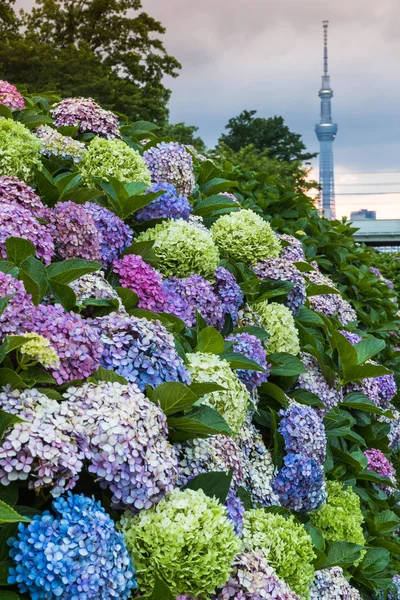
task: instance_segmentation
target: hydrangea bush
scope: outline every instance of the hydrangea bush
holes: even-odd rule
[[[33,179],[33,169],[39,168],[41,143],[23,124],[6,118],[0,118],[0,176],[16,177],[29,184]]]

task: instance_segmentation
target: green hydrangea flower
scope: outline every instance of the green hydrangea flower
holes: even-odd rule
[[[293,515],[286,519],[280,515],[269,513],[262,509],[245,511],[243,531],[243,539],[245,546],[251,550],[263,552],[269,564],[275,569],[278,576],[286,581],[289,586],[304,598],[309,598],[309,585],[314,579],[315,571],[312,563],[315,557],[312,541],[302,525],[295,522]]]
[[[31,332],[20,334],[28,339],[28,341],[22,345],[19,349],[20,354],[25,355],[27,358],[40,363],[46,368],[59,368],[60,360],[55,350],[51,345],[50,341],[42,335]]]
[[[217,410],[225,419],[231,428],[234,435],[238,434],[244,422],[247,413],[249,402],[249,394],[246,387],[232,370],[228,362],[211,353],[201,353],[191,353],[187,355],[188,362],[187,368],[192,377],[193,382],[198,383],[209,382],[213,382],[224,387],[226,389],[206,394],[202,399],[202,403],[207,405]]]
[[[32,182],[33,176],[33,169],[41,164],[40,158],[41,142],[21,123],[5,118],[0,118],[0,176],[14,176],[27,183]]]
[[[281,245],[279,240],[275,235],[270,225],[252,210],[242,210],[221,217],[211,226],[211,231],[215,242],[224,256],[228,255],[237,261],[252,265],[263,259],[280,257]]]
[[[116,139],[112,140],[96,137],[91,142],[79,165],[79,169],[85,183],[89,185],[92,181],[92,177],[99,177],[108,181],[111,176],[124,183],[135,182],[142,182],[150,187],[151,179],[150,173],[142,156],[135,150],[129,147],[126,143],[121,140]]]
[[[140,234],[136,241],[146,241],[151,240],[155,241],[153,248],[158,260],[158,269],[167,277],[175,276],[179,278],[185,278],[195,273],[206,278],[212,278],[219,262],[218,250],[210,234],[195,227],[186,221],[180,220],[167,220]]]
[[[318,510],[311,514],[312,523],[322,531],[326,539],[332,542],[345,541],[364,546],[365,542],[362,526],[364,519],[361,511],[360,500],[357,494],[353,492],[351,487],[344,488],[341,482],[333,481],[327,481],[327,488],[328,497],[326,503],[321,506]],[[366,551],[362,551],[361,556],[355,564],[356,565],[360,563]]]
[[[267,346],[266,347],[268,354],[282,352],[286,352],[295,355],[299,354],[300,350],[298,331],[297,331],[292,313],[289,308],[282,304],[272,302],[270,303],[266,300],[252,304],[252,308],[261,319],[262,323],[268,334]]]
[[[200,598],[206,598],[229,579],[232,560],[241,547],[240,540],[234,536],[233,526],[226,517],[226,510],[216,499],[206,496],[202,490],[197,491],[189,490],[175,490],[151,509],[141,511],[135,516],[126,513],[121,520],[121,524],[127,546],[134,562],[140,593],[149,593],[153,585],[155,572],[159,573],[175,595],[186,594]]]

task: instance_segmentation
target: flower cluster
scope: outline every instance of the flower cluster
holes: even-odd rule
[[[24,97],[20,94],[15,86],[4,80],[0,80],[0,104],[5,106],[13,110],[23,110],[25,106]]]
[[[174,486],[177,474],[177,455],[175,450],[167,441],[168,430],[164,413],[144,396],[135,385],[101,382],[98,386],[87,382],[83,386],[69,388],[64,395],[74,416],[74,429],[89,463],[88,471],[94,475],[102,488],[110,489],[112,493],[111,501],[116,508],[129,508],[134,512],[149,508],[164,497]]]
[[[114,313],[105,317],[94,319],[92,325],[97,330],[104,348],[101,358],[101,364],[106,368],[114,371],[126,378],[129,382],[136,383],[142,391],[149,385],[155,387],[166,381],[179,381],[185,383],[190,383],[190,378],[182,360],[176,352],[173,336],[163,327],[159,321],[150,321],[121,314]]]
[[[297,331],[292,313],[288,307],[275,302],[269,303],[265,300],[255,303],[252,307],[257,313],[261,319],[262,323],[268,334],[267,347],[268,354],[286,352],[295,355],[299,354],[300,350],[298,331]]]
[[[248,414],[236,440],[242,452],[242,460],[244,480],[244,487],[247,489],[254,504],[259,504],[266,507],[280,504],[279,498],[272,488],[272,481],[275,473],[275,469],[270,452],[267,449],[260,433],[255,427],[250,414]]]
[[[147,511],[142,511],[134,517],[125,514],[121,522],[127,546],[137,567],[137,577],[140,589],[145,593],[151,591],[156,570],[175,595],[186,594],[203,597],[214,592],[216,588],[225,584],[229,577],[231,564],[240,547],[240,541],[234,534],[233,528],[226,516],[226,510],[217,500],[206,496],[202,490],[196,491],[188,489],[184,491],[174,490],[169,496]]]
[[[300,374],[295,388],[303,389],[318,396],[325,406],[326,410],[329,410],[335,406],[343,400],[343,393],[342,389],[337,389],[337,381],[335,381],[333,386],[331,387],[325,378],[322,372],[317,359],[308,353],[301,353],[301,358],[306,371],[305,373]]]
[[[37,258],[43,259],[46,264],[50,263],[55,253],[53,240],[50,227],[45,225],[41,225],[37,219],[33,216],[29,210],[18,204],[12,203],[0,203],[0,255],[2,259],[7,259],[6,244],[6,239],[12,236],[22,238],[28,240],[35,246]]]
[[[174,314],[185,321],[186,325],[190,327],[194,326],[196,322],[196,310],[200,313],[210,327],[212,326],[220,330],[224,324],[224,316],[222,304],[214,292],[211,283],[199,275],[194,274],[185,279],[179,279],[175,277],[165,280],[163,287],[167,300],[167,312]]]
[[[111,112],[103,109],[92,98],[86,98],[79,97],[75,98],[65,98],[53,108],[51,113],[55,123],[56,128],[66,126],[78,127],[80,133],[90,132],[108,139],[113,139],[120,136],[119,131],[119,122],[117,116]]]
[[[102,299],[117,300],[119,304],[118,312],[126,312],[118,295],[112,286],[106,281],[102,272],[98,271],[84,275],[70,283],[69,285],[75,293],[77,301],[77,305],[81,307],[85,305],[85,301],[91,299]]]
[[[24,421],[13,424],[6,432],[5,436],[0,445],[0,476],[2,485],[8,485],[15,481],[23,481],[29,479],[29,488],[39,492],[43,487],[50,488],[53,496],[57,496],[74,487],[83,466],[83,455],[73,436],[73,428],[69,420],[62,413],[61,405],[56,401],[48,398],[34,389],[19,391],[13,391],[4,387],[0,395],[0,408],[9,413],[16,415]]]
[[[327,488],[328,497],[326,503],[321,506],[318,510],[311,514],[312,523],[323,532],[325,539],[331,542],[344,541],[364,546],[365,542],[362,526],[364,519],[361,510],[359,496],[349,488],[344,488],[341,482],[335,481],[327,481]]]
[[[41,154],[46,157],[49,158],[69,159],[76,163],[80,162],[86,150],[85,144],[76,140],[69,136],[65,136],[58,132],[58,131],[47,125],[42,125],[36,129],[35,134],[42,143]]]
[[[32,359],[36,362],[40,363],[46,368],[58,369],[60,365],[60,360],[55,350],[51,345],[49,340],[40,334],[27,332],[27,333],[18,334],[27,338],[27,342],[22,345],[19,349],[19,352],[27,357]]]
[[[294,264],[287,259],[279,258],[272,258],[263,260],[256,264],[253,269],[259,279],[270,279],[283,281],[287,281],[294,284],[287,297],[285,303],[295,315],[298,313],[300,306],[304,305],[306,300],[306,283],[304,278]]]
[[[312,296],[310,298],[310,305],[312,309],[327,316],[336,316],[344,327],[349,323],[357,320],[357,316],[354,310],[348,302],[338,293],[323,294]],[[313,271],[306,274],[311,284],[324,285],[329,287],[335,289],[334,285],[329,278],[317,271]]]
[[[373,471],[381,475],[389,478],[392,482],[394,487],[382,485],[381,488],[384,492],[388,494],[392,494],[395,490],[396,484],[396,474],[395,470],[393,466],[386,456],[378,449],[372,448],[364,451],[364,455],[367,457],[368,461],[367,470]]]
[[[236,197],[233,193],[225,192],[221,192],[217,195],[222,196],[224,196],[228,198],[234,202],[239,205],[239,202]]]
[[[187,367],[195,383],[213,382],[223,387],[225,389],[209,393],[202,397],[202,403],[210,406],[215,409],[224,417],[234,434],[238,433],[245,419],[249,402],[249,395],[245,386],[231,369],[228,362],[223,359],[219,359],[217,355],[197,352],[193,353],[187,355],[188,363]]]
[[[149,204],[136,213],[136,218],[138,222],[143,222],[155,219],[181,219],[188,220],[189,216],[192,211],[192,208],[186,197],[178,193],[174,186],[170,184],[161,182],[152,185],[147,191],[154,193],[164,191],[164,193]]]
[[[192,195],[195,184],[195,179],[193,171],[193,161],[191,155],[186,151],[185,147],[176,142],[167,143],[162,142],[144,152],[144,159],[151,174],[151,178],[154,183],[167,183],[173,185],[179,194],[188,197]]]
[[[299,596],[293,592],[283,580],[279,579],[274,570],[269,564],[261,552],[242,552],[236,556],[232,566],[233,568],[230,578],[220,591],[218,595],[214,596],[215,600],[300,600]]]
[[[19,333],[26,317],[33,308],[33,304],[31,300],[31,296],[27,294],[23,283],[15,278],[10,274],[6,274],[0,271],[0,298],[5,298],[9,297],[7,306],[0,315],[0,337],[2,338],[6,335]]]
[[[86,202],[83,206],[86,211],[90,213],[94,220],[97,229],[101,235],[101,253],[102,261],[107,267],[111,265],[131,243],[133,236],[133,232],[129,226],[113,212],[99,205],[92,202]]]
[[[72,312],[66,313],[60,304],[46,306],[42,305],[33,308],[27,320],[27,330],[39,333],[48,339],[55,350],[60,360],[60,367],[51,369],[51,373],[59,385],[77,379],[83,379],[93,374],[99,366],[103,348],[96,331],[93,327],[83,320],[81,316]]]
[[[284,439],[286,452],[297,454],[302,453],[317,460],[322,463],[325,461],[327,440],[323,423],[321,419],[313,408],[291,400],[290,404],[286,410],[281,410],[279,414],[282,418],[279,425],[278,430]]]
[[[21,123],[10,119],[0,118],[0,146],[1,150],[0,157],[0,176],[5,176],[16,177],[24,181],[29,182],[33,179],[33,172],[34,168],[38,168],[40,164],[40,156],[41,142]]]
[[[81,258],[94,261],[101,260],[101,249],[102,237],[96,226],[95,221],[91,214],[82,206],[70,201],[57,203],[52,213],[51,222],[55,229],[55,233],[56,249],[61,258],[65,259],[76,258]]]
[[[40,515],[35,515],[29,524],[19,524],[17,536],[9,540],[11,558],[14,564],[10,569],[8,581],[11,584],[17,583],[20,593],[28,593],[33,600],[55,600],[61,597],[65,600],[128,600],[131,590],[136,587],[135,572],[123,538],[123,534],[115,530],[115,524],[99,503],[92,498],[69,493],[67,497],[54,500],[52,506],[54,514],[47,511]]]
[[[239,378],[246,386],[249,391],[255,390],[258,387],[263,383],[267,381],[270,367],[267,363],[266,356],[266,352],[260,340],[255,336],[245,332],[230,335],[226,340],[233,342],[233,351],[236,353],[241,354],[247,358],[252,360],[265,369],[265,372],[250,370],[243,370],[239,369],[237,372]]]
[[[227,497],[225,502],[225,506],[227,511],[227,516],[229,520],[233,525],[235,534],[240,537],[242,536],[243,528],[244,516],[245,510],[244,505],[240,498],[233,489],[230,489]]]
[[[1,203],[15,203],[28,210],[31,214],[37,218],[42,218],[48,220],[50,217],[50,209],[44,206],[40,198],[31,187],[26,184],[15,177],[2,176],[0,179],[0,199]]]
[[[285,234],[276,234],[279,239],[284,241],[288,243],[287,247],[282,244],[281,258],[287,260],[294,262],[302,262],[306,261],[304,250],[301,241],[293,236]]]
[[[241,210],[220,217],[211,227],[211,231],[215,242],[224,256],[229,256],[238,262],[242,262],[253,265],[264,259],[278,257],[281,249],[280,243],[268,222],[264,221],[261,217],[251,210]]]
[[[214,280],[213,289],[216,295],[218,296],[222,303],[223,313],[230,315],[233,324],[236,325],[238,318],[238,311],[243,302],[244,298],[242,291],[235,278],[228,270],[223,267],[217,267],[214,274]]]
[[[317,571],[315,577],[313,584],[310,587],[310,600],[361,600],[361,597],[358,591],[350,585],[344,576],[343,571],[340,567],[333,567]]]
[[[307,596],[309,585],[314,580],[314,568],[312,563],[315,556],[311,539],[302,525],[296,522],[293,516],[286,519],[280,515],[265,512],[264,509],[256,509],[245,512],[243,532],[243,539],[246,547],[253,551],[262,552],[268,562],[275,570],[278,576],[284,580],[294,591],[301,595]]]
[[[384,278],[382,274],[377,267],[370,266],[369,269],[378,279],[384,282],[387,286],[388,287],[393,290],[394,288],[394,284],[391,280]]]
[[[137,294],[139,299],[138,307],[155,312],[165,312],[167,299],[165,290],[162,283],[162,276],[143,260],[141,256],[133,254],[129,254],[114,262],[113,267],[113,271],[119,275],[121,286],[128,288]]]
[[[121,140],[115,139],[104,139],[96,136],[90,143],[87,151],[79,164],[79,170],[85,183],[89,185],[93,183],[93,178],[97,177],[108,181],[111,176],[123,183],[140,182],[150,186],[150,174],[143,158],[138,152]]]
[[[219,259],[218,251],[209,233],[204,232],[183,220],[170,220],[162,222],[140,234],[136,241],[154,241],[153,249],[157,257],[160,271],[167,277],[174,277],[184,278],[194,273],[211,279],[218,265]]]
[[[279,471],[272,484],[275,492],[279,497],[281,504],[287,508],[299,512],[307,513],[320,507],[326,500],[326,490],[323,467],[319,461],[302,453],[295,454],[290,452],[284,458],[284,465]]]

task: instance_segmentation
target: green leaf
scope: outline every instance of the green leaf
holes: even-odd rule
[[[116,291],[118,295],[121,300],[124,307],[128,313],[136,307],[139,299],[137,294],[130,289],[122,287],[123,286],[118,286],[115,291]]]
[[[357,479],[361,480],[370,481],[378,484],[382,484],[391,487],[395,487],[392,481],[389,477],[383,476],[373,471],[366,470],[357,474]]]
[[[13,425],[17,423],[23,422],[23,419],[22,419],[15,415],[6,412],[2,410],[0,410],[0,440],[2,439],[6,430]]]
[[[11,236],[7,238],[5,244],[6,244],[7,260],[14,264],[18,266],[29,257],[34,257],[36,253],[36,249],[34,245],[29,241],[25,239]]]
[[[68,284],[82,276],[102,269],[102,265],[98,262],[90,261],[78,258],[74,258],[49,265],[46,269],[48,279],[59,283]]]
[[[207,196],[216,195],[222,192],[230,191],[234,187],[238,187],[238,183],[236,181],[232,181],[216,177],[212,179],[203,185],[201,187],[201,192]]]
[[[193,212],[194,215],[203,217],[210,217],[214,213],[219,210],[226,209],[239,210],[240,206],[235,202],[231,199],[225,196],[213,195],[197,201],[194,207]]]
[[[153,590],[148,600],[175,600],[175,595],[171,591],[169,587],[164,583],[157,573],[155,573],[154,578],[154,585]]]
[[[7,274],[11,274],[13,277],[18,278],[19,269],[18,268],[14,263],[8,261],[4,261],[0,260],[0,272],[6,273]]]
[[[305,524],[304,526],[307,532],[310,536],[312,540],[314,547],[321,552],[324,552],[325,548],[325,542],[324,537],[320,530],[309,523]]]
[[[384,411],[375,405],[370,399],[370,398],[360,392],[352,392],[346,395],[341,403],[341,406],[345,406],[352,409],[356,410],[360,410],[368,413],[379,414],[384,414]]]
[[[368,460],[366,456],[360,451],[351,453],[332,446],[331,449],[333,455],[337,458],[343,463],[347,464],[353,468],[357,473],[365,469],[368,464]]]
[[[29,255],[20,265],[20,277],[24,284],[25,289],[32,296],[32,300],[35,305],[38,305],[46,294],[48,286],[46,271],[44,265],[37,259]]]
[[[380,573],[382,571],[388,566],[390,559],[390,552],[383,548],[368,548],[360,566],[360,568],[365,575],[372,575],[376,573]]]
[[[27,518],[20,515],[10,506],[1,500],[0,501],[0,524],[11,523],[26,522],[30,522],[30,519]]]
[[[123,251],[123,256],[131,254],[135,254],[141,256],[143,260],[152,266],[158,266],[158,260],[156,255],[153,249],[154,244],[154,240],[147,241],[135,242],[130,246]]]
[[[10,369],[6,368],[0,368],[0,387],[3,386],[10,385],[14,389],[22,389],[27,387],[27,386],[16,372]]]
[[[21,600],[21,597],[16,593],[12,591],[6,590],[0,590],[0,600]]]
[[[212,353],[217,355],[223,353],[224,349],[224,339],[222,335],[213,327],[206,327],[199,332],[198,338],[198,342],[194,352]]]
[[[12,112],[8,107],[3,104],[0,103],[0,116],[5,118],[8,119],[13,120],[13,116]]]
[[[345,569],[353,565],[360,558],[360,554],[363,546],[344,541],[339,542],[335,542],[331,544],[327,552],[327,559],[325,564],[319,566],[319,568],[326,568],[334,566],[339,566]]]
[[[385,375],[391,374],[390,370],[380,365],[376,365],[369,363],[361,365],[349,366],[343,367],[343,376],[342,385],[352,382],[359,381],[366,378],[373,378]]]
[[[182,417],[170,417],[168,420],[169,429],[175,430],[171,436],[174,441],[178,441],[188,439],[193,439],[199,437],[206,437],[219,434],[230,435],[233,433],[225,420],[217,411],[207,406],[202,405],[198,407],[193,408]]]
[[[333,437],[344,436],[352,433],[351,428],[357,421],[347,412],[338,408],[339,407],[335,407],[326,413],[324,420],[324,424],[325,430],[327,437]]]
[[[370,338],[366,338],[355,344],[354,349],[355,347],[358,359],[358,364],[362,364],[383,350],[386,346],[385,342],[381,339],[372,338],[372,337]]]
[[[315,394],[306,390],[301,389],[297,389],[290,392],[290,396],[299,402],[306,405],[325,409],[325,406],[321,399]]]
[[[51,292],[55,300],[63,306],[64,310],[68,312],[74,309],[76,305],[77,298],[75,293],[72,288],[65,284],[52,279],[48,281],[48,285]]]
[[[264,328],[251,325],[240,327],[231,332],[233,333],[231,334],[247,333],[252,335],[263,341],[268,339],[268,334],[266,330]]]
[[[40,196],[44,199],[46,204],[50,207],[54,207],[58,201],[59,197],[59,191],[57,186],[55,183],[53,178],[49,172],[43,166],[41,170],[35,168],[35,177]]]
[[[192,479],[185,485],[184,489],[189,489],[197,491],[201,489],[208,497],[215,498],[222,504],[224,504],[228,495],[232,480],[233,471],[232,470],[228,472],[216,472],[212,471],[198,475]]]
[[[307,288],[307,296],[309,297],[313,296],[322,295],[333,294],[340,295],[340,292],[336,289],[327,285],[323,284],[322,285],[314,284],[310,284]]]
[[[322,326],[324,326],[324,321],[319,314],[308,308],[304,306],[301,306],[296,317],[296,320],[304,324]]]
[[[97,381],[110,382],[112,383],[117,382],[123,385],[125,385],[129,382],[122,376],[112,370],[106,369],[104,367],[100,366],[95,373],[91,375],[91,379]]]
[[[229,364],[232,369],[252,370],[260,372],[265,372],[265,369],[253,360],[247,358],[243,355],[238,353],[232,352],[225,352],[219,356],[220,358],[226,360]]]
[[[271,397],[284,407],[286,407],[288,403],[288,399],[284,391],[278,386],[270,382],[267,382],[262,384],[259,388],[259,393],[263,395],[265,394]]]
[[[374,516],[374,528],[378,531],[380,535],[385,535],[389,534],[398,530],[400,525],[400,519],[393,511],[389,510],[384,510]]]
[[[153,403],[160,407],[167,416],[189,409],[198,399],[197,395],[186,386],[184,384],[176,382],[167,382],[160,385],[151,392],[150,398]]]
[[[307,371],[300,359],[291,354],[287,353],[276,353],[268,356],[267,360],[271,365],[271,375],[280,376],[285,376],[290,377],[299,375]]]
[[[199,383],[193,382],[188,386],[193,393],[199,398],[200,398],[207,394],[211,393],[215,391],[220,391],[226,389],[226,388],[218,384],[211,382],[207,382]]]

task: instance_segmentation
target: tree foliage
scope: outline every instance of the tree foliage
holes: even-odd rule
[[[182,144],[193,146],[198,152],[206,152],[206,146],[202,138],[196,134],[199,129],[197,126],[187,125],[183,122],[173,124],[170,123],[163,127],[161,134],[165,137],[168,137],[169,140],[176,141]]]

